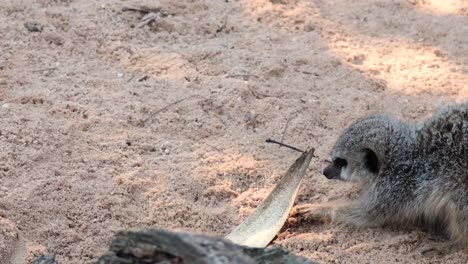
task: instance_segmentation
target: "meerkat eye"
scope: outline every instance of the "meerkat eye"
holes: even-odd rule
[[[347,166],[347,161],[345,159],[339,158],[335,158],[333,162],[336,167],[341,168]]]

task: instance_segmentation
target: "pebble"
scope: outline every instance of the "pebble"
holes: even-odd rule
[[[45,27],[37,22],[35,22],[29,21],[24,23],[25,28],[30,32],[42,32],[44,28]]]

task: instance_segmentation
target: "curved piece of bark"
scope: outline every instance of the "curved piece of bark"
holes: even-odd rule
[[[226,238],[235,243],[251,247],[266,247],[281,229],[287,219],[294,202],[298,189],[300,183],[308,167],[314,152],[313,148],[308,151],[304,152],[294,163],[269,195],[256,210],[232,231]]]
[[[225,239],[221,238],[185,233],[177,233],[164,230],[149,229],[141,231],[127,231],[117,233],[112,242],[109,251],[98,260],[96,264],[130,264],[163,263],[220,264],[218,263],[231,264],[248,264],[265,263],[278,264],[282,263],[301,264],[312,264],[314,263],[302,257],[296,256],[280,248],[251,248],[235,244]]]

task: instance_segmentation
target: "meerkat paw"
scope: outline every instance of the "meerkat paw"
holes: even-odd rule
[[[303,218],[307,220],[314,220],[329,221],[331,218],[331,214],[330,210],[331,209],[326,206],[321,205],[317,204],[300,204],[302,205],[297,205],[293,207],[290,213],[290,217],[298,218],[297,217]]]
[[[429,257],[440,255],[446,255],[457,251],[461,249],[460,245],[451,241],[449,242],[434,242],[422,247],[421,252],[422,255]]]

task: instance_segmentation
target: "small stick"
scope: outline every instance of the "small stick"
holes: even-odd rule
[[[51,68],[47,68],[35,70],[31,71],[31,72],[35,73],[36,72],[49,71],[58,69],[58,67],[49,67]]]
[[[290,122],[292,118],[293,117],[289,116],[285,125],[281,138],[280,142],[283,143],[284,138],[289,125],[289,121]]]
[[[145,13],[146,14],[154,12],[160,12],[161,10],[161,8],[160,7],[156,7],[150,8],[152,7],[141,6],[143,7],[124,7],[123,6],[122,11],[129,11]]]
[[[159,113],[164,111],[170,107],[179,103],[193,96],[189,96],[184,98],[183,98],[176,101],[167,105],[164,107],[158,110],[151,114],[146,119],[142,120],[136,125],[141,126],[142,126],[149,120]]]
[[[159,14],[163,17],[167,17],[169,15],[175,15],[175,13],[169,13],[165,11],[163,11],[161,7],[156,6],[154,7],[146,6],[143,6],[139,7],[123,7],[122,10],[124,12],[129,11],[134,12],[138,12],[144,14],[155,13]]]
[[[278,144],[282,146],[287,147],[291,149],[295,150],[302,153],[304,153],[306,152],[295,147],[285,144],[281,142],[279,142],[275,140],[269,139],[269,138],[264,142],[269,143],[273,143]]]
[[[147,13],[142,19],[141,17],[141,22],[135,27],[140,28],[141,28],[147,25],[153,21],[155,21],[158,17],[159,19],[159,15],[156,13],[150,12],[152,13]]]

